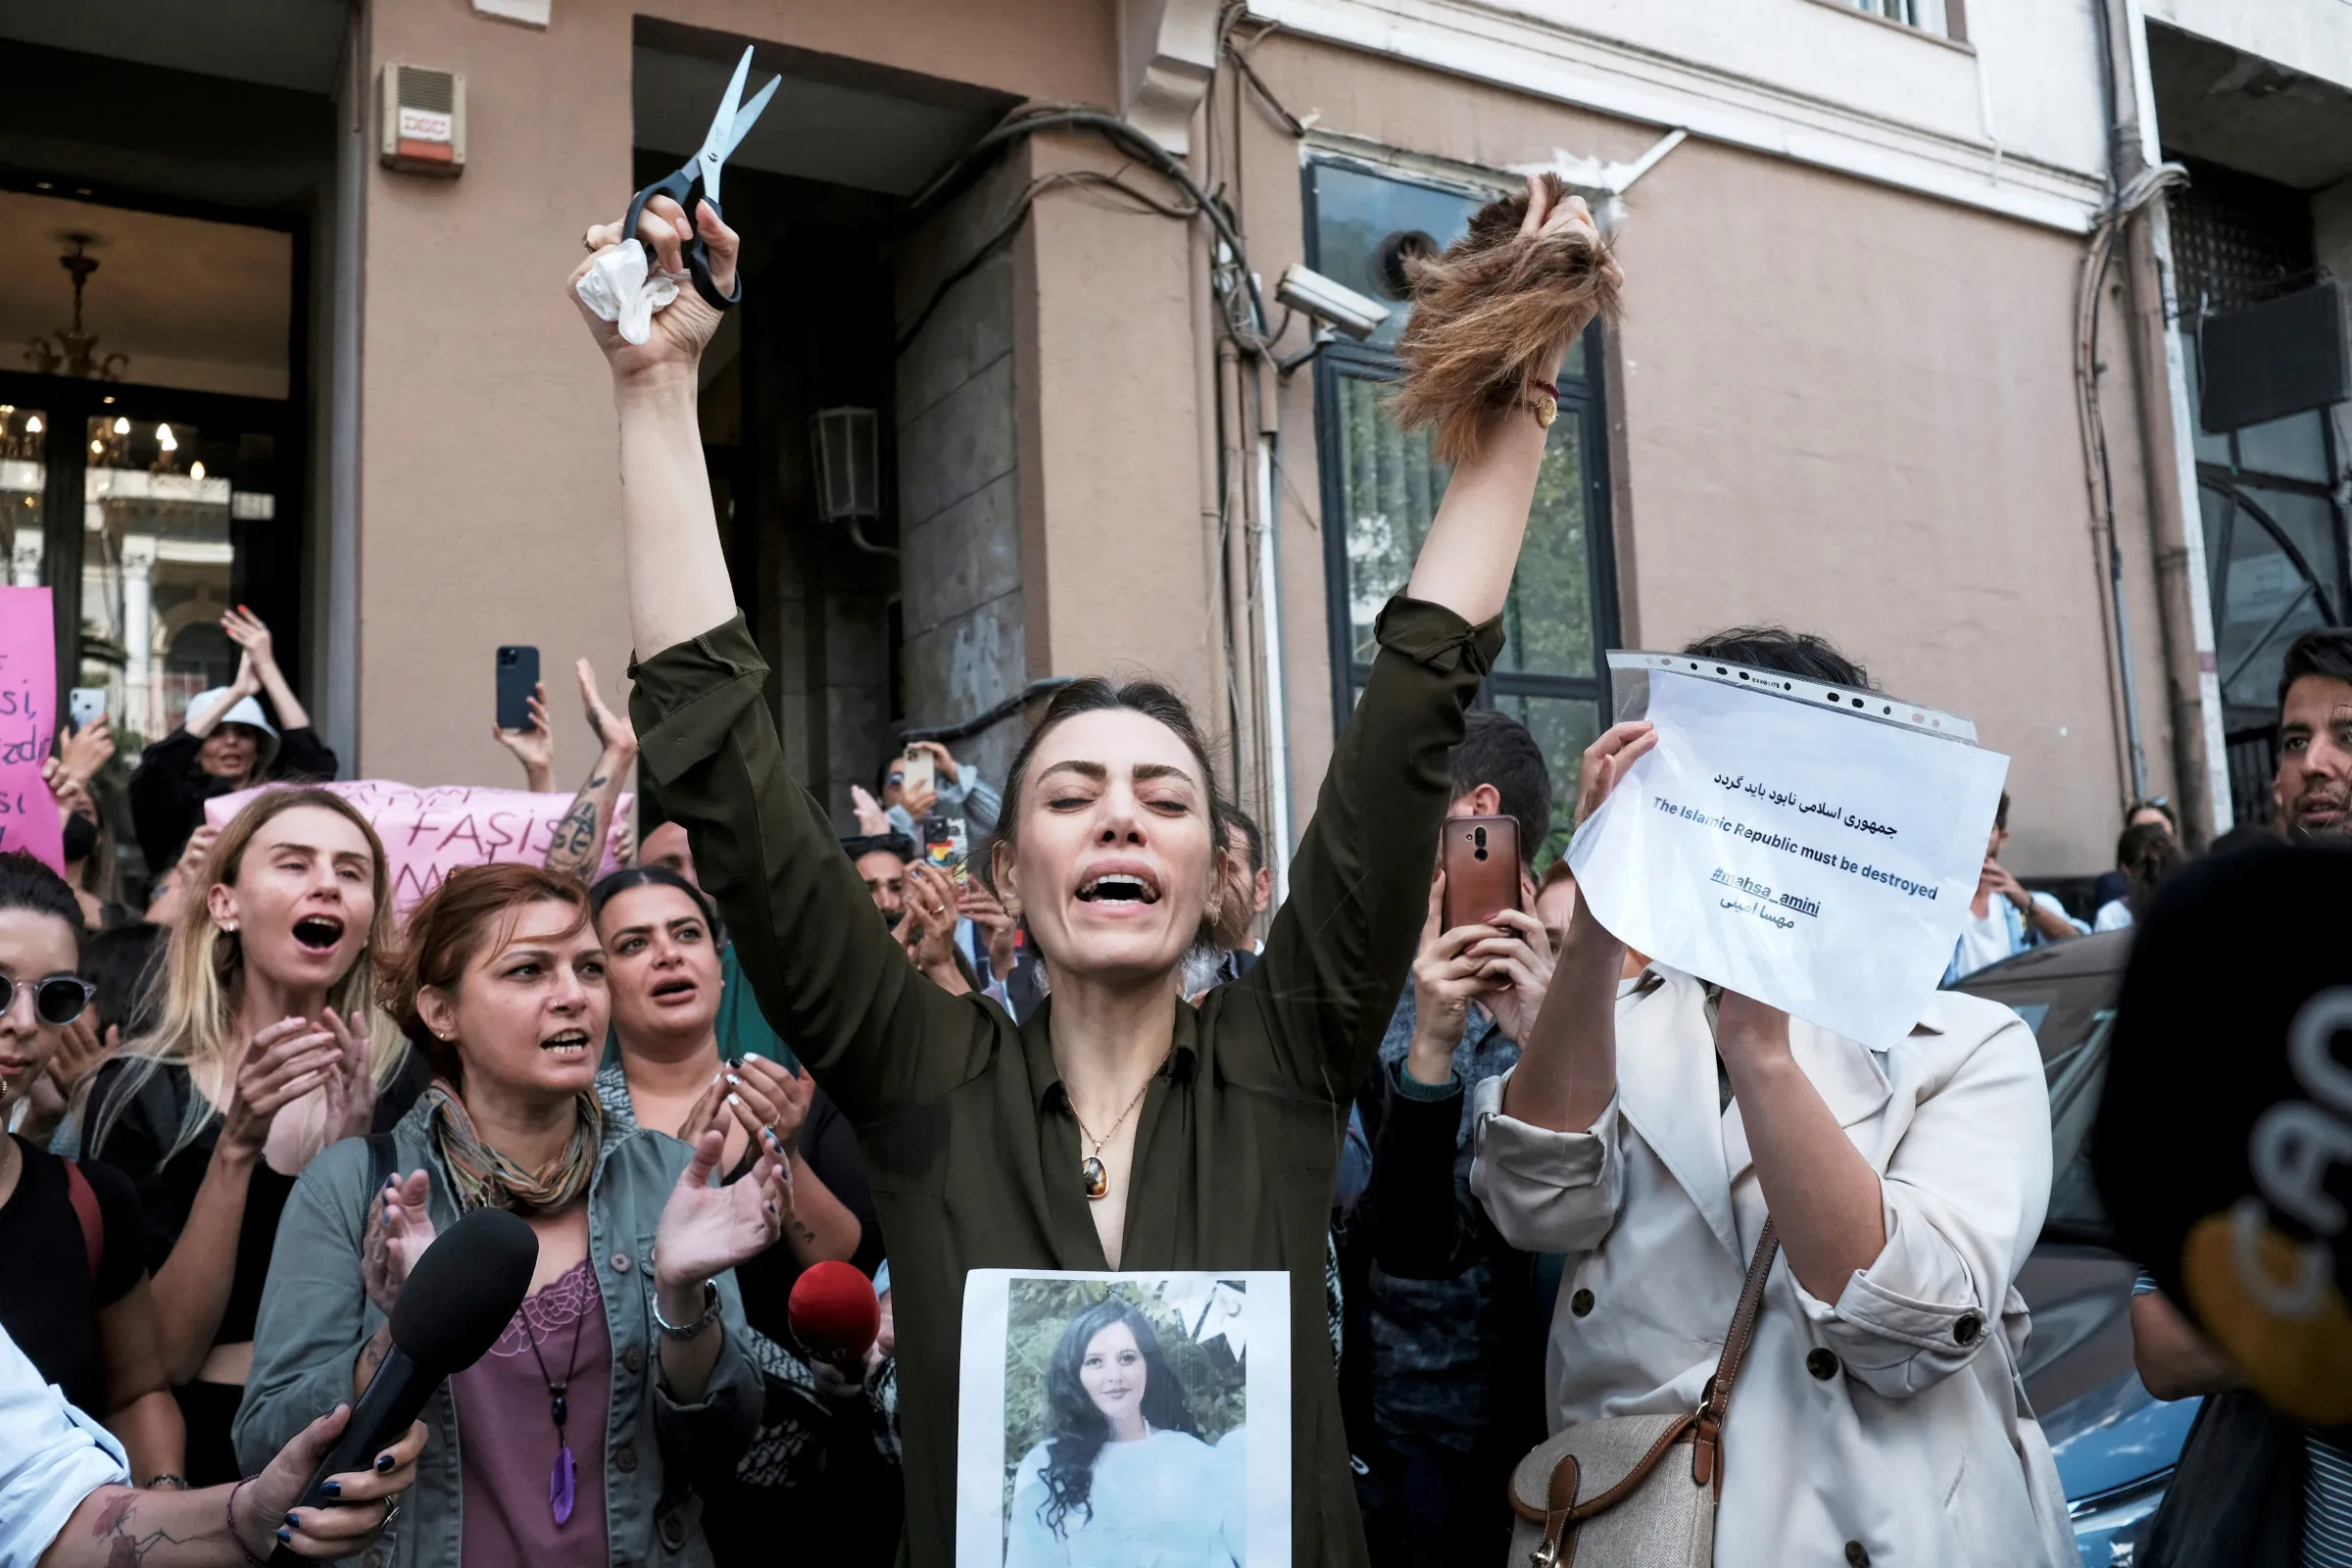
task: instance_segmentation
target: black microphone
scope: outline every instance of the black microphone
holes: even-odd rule
[[[495,1343],[526,1297],[537,1259],[539,1242],[529,1226],[510,1211],[484,1208],[469,1212],[428,1247],[402,1287],[389,1319],[392,1348],[354,1406],[346,1427],[305,1487],[297,1507],[332,1506],[322,1485],[334,1475],[372,1469],[375,1456],[405,1434],[434,1391],[448,1376],[472,1366]],[[307,1561],[282,1544],[271,1552],[270,1568],[287,1568]]]

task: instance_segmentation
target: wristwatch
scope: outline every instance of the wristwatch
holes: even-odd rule
[[[161,1472],[150,1477],[145,1485],[147,1490],[158,1490],[186,1491],[190,1490],[190,1485],[184,1477],[174,1473]]]
[[[719,1309],[719,1294],[712,1280],[703,1281],[704,1304],[701,1313],[685,1325],[673,1324],[665,1319],[661,1311],[658,1289],[650,1292],[653,1318],[657,1327],[664,1337],[681,1342],[697,1338],[717,1318]]]

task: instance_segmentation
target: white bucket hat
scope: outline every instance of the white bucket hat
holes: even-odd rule
[[[222,713],[217,723],[230,723],[243,725],[258,731],[257,760],[253,776],[257,781],[268,776],[280,745],[279,733],[270,721],[257,698],[247,694]],[[186,712],[201,715],[228,695],[230,688],[222,687],[202,692],[190,700]]]
[[[259,730],[272,742],[277,740],[278,732],[266,715],[257,698],[248,694],[220,716],[217,722],[241,724]],[[202,715],[228,695],[230,687],[209,689],[189,700],[186,712]]]

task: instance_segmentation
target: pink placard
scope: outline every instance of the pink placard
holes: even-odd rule
[[[53,748],[57,723],[55,651],[51,589],[44,587],[0,587],[0,852],[24,850],[63,872],[62,826],[56,800],[42,779],[42,763]]]
[[[556,829],[577,798],[573,795],[466,786],[419,788],[388,780],[333,781],[322,786],[349,801],[373,827],[384,846],[397,914],[402,918],[454,868],[502,861],[542,862],[554,841]],[[619,826],[633,803],[632,794],[619,796],[598,874],[617,868],[625,838]],[[216,827],[225,825],[262,788],[216,797],[205,804],[206,821]]]

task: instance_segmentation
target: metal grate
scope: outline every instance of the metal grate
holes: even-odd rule
[[[2233,809],[2234,825],[2269,823],[2273,807],[2272,787],[2277,767],[2278,726],[2273,725],[2258,729],[2229,732],[2226,741],[2226,754]]]
[[[455,78],[452,73],[402,66],[399,70],[398,101],[404,107],[446,114],[454,112],[455,102]]]
[[[2185,158],[2192,183],[2169,198],[2173,252],[2182,312],[2191,318],[2227,314],[2269,299],[2310,281],[2317,267],[2309,197],[2291,187]]]

